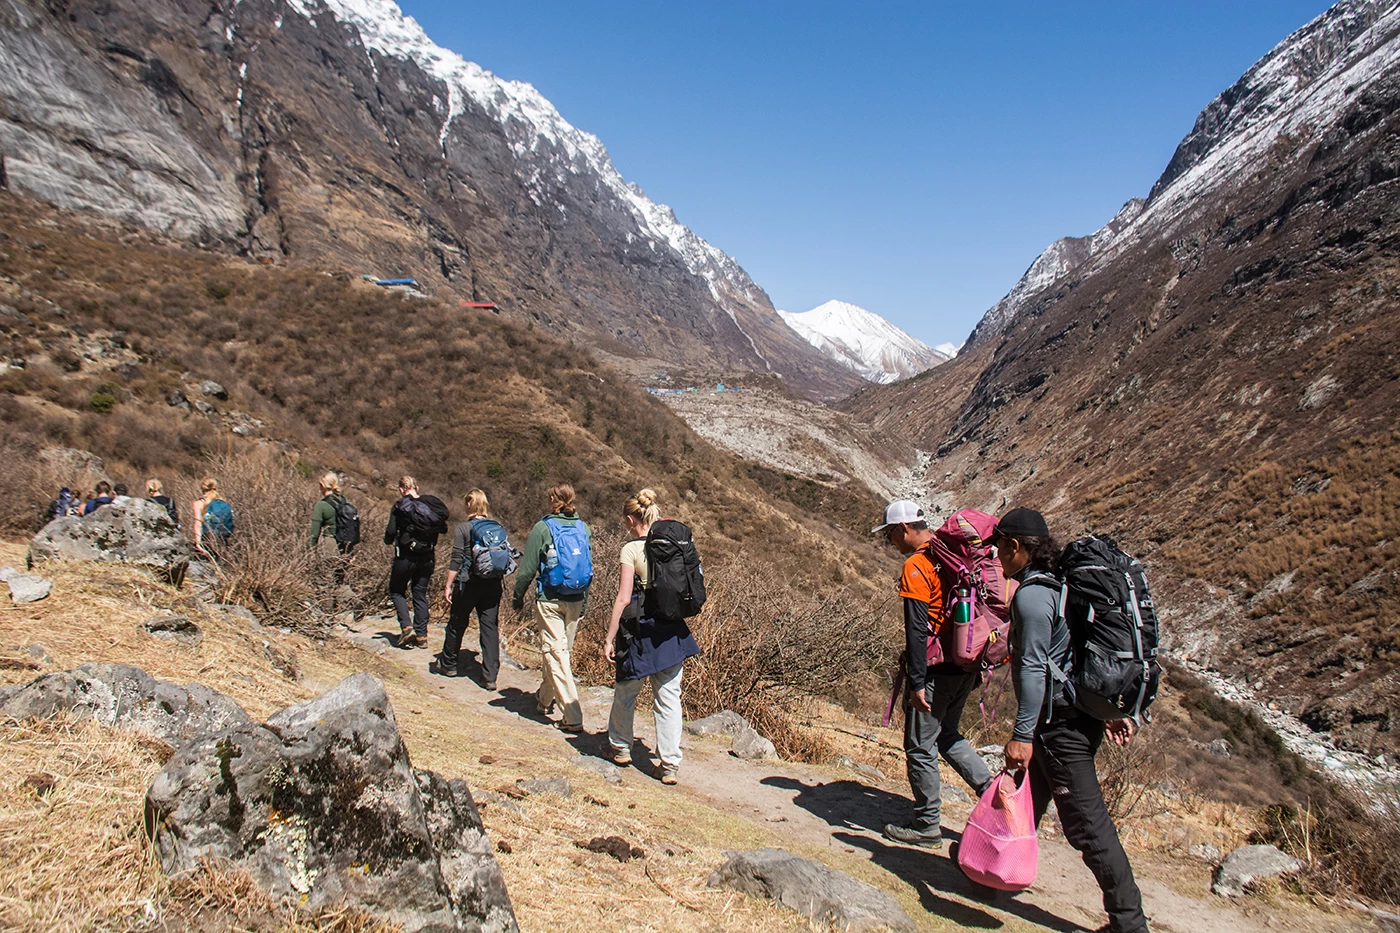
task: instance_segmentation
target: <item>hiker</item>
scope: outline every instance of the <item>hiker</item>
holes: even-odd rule
[[[449,606],[449,620],[445,630],[443,647],[435,662],[429,663],[430,672],[452,677],[460,676],[459,651],[473,610],[477,612],[483,688],[494,692],[500,667],[499,606],[503,591],[503,578],[515,569],[518,552],[511,548],[504,528],[491,517],[488,498],[483,490],[475,487],[465,495],[465,519],[454,528],[452,552],[443,597]]]
[[[435,566],[435,549],[439,536],[446,531],[447,508],[437,497],[420,495],[418,483],[412,476],[404,475],[399,481],[400,498],[391,509],[384,536],[384,543],[395,547],[389,583],[389,594],[395,608],[400,629],[397,646],[401,648],[426,647],[429,617],[428,589]],[[412,615],[409,606],[410,596],[412,601]]]
[[[1070,671],[1072,651],[1070,629],[1060,610],[1061,582],[1056,574],[1060,550],[1040,512],[1016,507],[999,519],[995,539],[1004,573],[1022,583],[1012,600],[1012,680],[1019,705],[1014,730],[1003,752],[1008,770],[1029,770],[1037,826],[1053,796],[1066,839],[1080,854],[1100,885],[1111,933],[1140,933],[1147,930],[1140,892],[1103,797],[1093,761],[1105,735],[1117,745],[1126,746],[1136,731],[1131,718],[1104,722],[1077,709],[1061,678],[1052,677],[1051,670]]]
[[[67,514],[68,516],[77,517],[81,517],[88,497],[79,489],[75,489],[72,494],[71,500]]]
[[[537,711],[547,716],[557,705],[562,711],[561,729],[573,733],[583,733],[582,713],[571,665],[571,652],[580,618],[586,605],[587,590],[592,578],[591,541],[588,526],[580,518],[575,507],[575,491],[570,484],[558,484],[549,489],[547,495],[550,513],[535,524],[529,533],[514,587],[512,609],[522,614],[524,597],[537,573],[535,617],[540,637],[545,671],[536,699]]]
[[[681,687],[683,662],[701,652],[684,618],[666,619],[647,615],[644,594],[652,583],[647,549],[649,531],[661,519],[655,491],[645,488],[623,504],[623,524],[630,539],[621,547],[619,585],[604,641],[603,652],[606,660],[616,664],[616,679],[608,730],[611,761],[620,766],[630,765],[634,733],[634,716],[637,697],[646,682],[652,685],[658,765],[656,774],[663,784],[676,785],[682,757],[680,742],[682,725]]]
[[[46,524],[56,519],[71,514],[75,501],[73,492],[67,487],[62,487],[59,491],[57,498],[50,503],[46,510],[44,520]]]
[[[151,478],[146,485],[147,498],[151,501],[162,506],[166,511],[178,530],[182,527],[179,520],[177,506],[173,499],[163,493],[163,485],[159,479]]]
[[[308,534],[307,550],[314,550],[323,535],[336,543],[337,556],[333,559],[332,580],[337,588],[344,584],[349,563],[353,558],[353,550],[360,540],[358,512],[342,493],[340,479],[334,472],[328,471],[318,480],[322,497],[314,506]]]
[[[102,480],[97,483],[92,499],[84,504],[83,515],[90,514],[100,507],[109,504],[113,501],[112,486],[108,481]]]
[[[128,493],[128,487],[122,483],[118,483],[113,486],[113,502],[121,504],[129,503],[132,500]]]
[[[895,842],[928,848],[942,847],[940,780],[938,758],[940,754],[979,796],[993,778],[987,766],[958,728],[966,701],[982,675],[977,671],[967,671],[950,661],[928,665],[929,642],[943,618],[946,596],[938,568],[927,548],[934,537],[921,508],[909,499],[891,502],[885,510],[884,523],[873,529],[906,556],[898,589],[902,598],[906,646],[905,737],[906,769],[915,805],[912,819],[907,825],[885,824],[882,835]]]
[[[234,514],[228,503],[220,497],[218,481],[211,477],[205,477],[201,483],[201,496],[192,503],[191,508],[194,519],[195,548],[201,553],[217,562],[222,554],[226,554],[234,529]]]

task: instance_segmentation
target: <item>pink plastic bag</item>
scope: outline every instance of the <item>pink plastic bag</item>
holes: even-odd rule
[[[958,847],[958,865],[969,879],[984,886],[1005,891],[1023,891],[1034,883],[1037,868],[1038,846],[1029,776],[1021,771],[1020,782],[1009,772],[1003,771],[984,792],[969,817]]]

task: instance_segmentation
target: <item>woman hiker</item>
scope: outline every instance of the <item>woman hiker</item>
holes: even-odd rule
[[[561,730],[573,733],[584,732],[582,713],[571,665],[571,653],[579,622],[586,605],[587,587],[592,578],[591,545],[588,528],[576,512],[574,488],[568,484],[559,484],[550,488],[547,495],[550,512],[533,526],[527,539],[513,592],[512,609],[522,614],[525,594],[536,577],[535,621],[540,635],[544,666],[543,679],[536,698],[537,710],[545,716],[557,705],[562,711]]]
[[[500,664],[500,649],[498,617],[503,588],[503,576],[483,576],[473,573],[473,553],[474,525],[479,520],[491,518],[488,498],[483,490],[475,487],[465,495],[465,520],[456,525],[444,592],[450,610],[442,649],[436,661],[430,664],[430,672],[448,676],[460,676],[459,652],[473,609],[477,613],[481,654],[482,686],[489,691],[496,690]]]
[[[645,488],[624,503],[623,522],[630,539],[622,546],[619,585],[602,648],[606,659],[616,664],[616,680],[608,730],[611,761],[620,766],[630,765],[634,733],[634,717],[637,695],[648,681],[652,687],[658,762],[657,776],[663,784],[676,785],[682,757],[680,742],[682,725],[681,684],[684,661],[701,653],[686,621],[642,617],[642,595],[650,582],[646,548],[647,533],[660,516],[655,491]]]

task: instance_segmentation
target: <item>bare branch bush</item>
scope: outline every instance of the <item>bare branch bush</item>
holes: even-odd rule
[[[851,681],[892,667],[892,646],[879,622],[888,611],[888,600],[871,601],[853,587],[834,587],[818,594],[773,578],[764,566],[742,554],[706,561],[707,604],[702,612],[689,623],[702,654],[686,663],[683,698],[687,717],[700,717],[726,708],[740,713],[773,742],[784,757],[815,761],[827,753],[820,739],[800,727],[799,720],[812,697],[834,697]],[[617,587],[619,561],[603,556],[617,554],[624,540],[620,534],[606,530],[594,530],[595,569],[593,623],[581,629],[574,651],[575,671],[589,683],[611,683],[615,672],[602,658],[602,636]]]

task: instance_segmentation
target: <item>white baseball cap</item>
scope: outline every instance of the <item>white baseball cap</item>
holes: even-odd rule
[[[910,500],[897,500],[890,503],[885,510],[884,517],[884,523],[872,529],[872,534],[880,533],[892,525],[913,523],[924,520],[924,511],[918,504]]]

